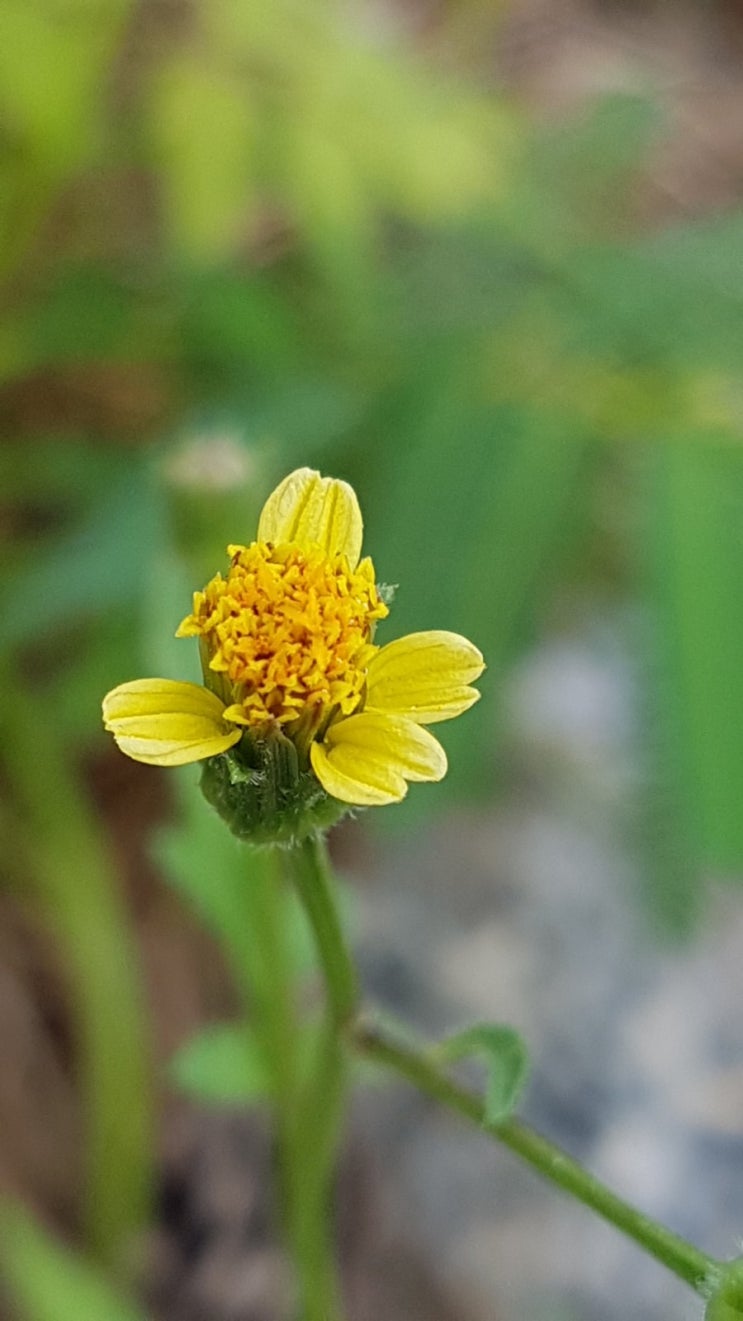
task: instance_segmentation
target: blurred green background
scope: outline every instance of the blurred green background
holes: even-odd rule
[[[2,0],[0,23],[0,565],[2,577],[2,835],[6,913],[23,913],[20,943],[52,937],[54,978],[70,1017],[70,1067],[84,1098],[73,1185],[52,1196],[43,1177],[31,1184],[36,1211],[69,1228],[109,1267],[148,1205],[152,1075],[140,1042],[146,1013],[131,915],[149,875],[146,847],[154,823],[171,820],[163,870],[187,892],[189,858],[210,828],[193,808],[192,781],[118,763],[100,727],[100,695],[118,682],[147,673],[194,677],[195,650],[171,637],[194,588],[221,566],[225,543],[250,539],[263,498],[289,468],[307,464],[354,482],[365,512],[366,542],[382,581],[399,585],[385,639],[415,628],[448,627],[474,638],[489,661],[478,715],[444,729],[452,773],[390,813],[363,817],[367,830],[419,830],[454,803],[489,804],[504,781],[503,679],[524,649],[581,619],[612,613],[633,663],[638,776],[627,814],[644,879],[641,903],[667,933],[690,930],[708,875],[736,877],[743,869],[743,452],[743,215],[734,193],[695,179],[686,196],[668,186],[670,145],[685,131],[661,64],[640,60],[630,77],[569,75],[557,95],[543,63],[519,80],[518,19],[550,45],[545,7],[466,0],[436,4],[195,0]],[[73,1270],[68,1304],[42,1244],[9,1220],[5,1251],[30,1317],[131,1316],[111,1300],[81,1309]],[[740,52],[734,8],[705,4],[685,15],[711,66]],[[635,33],[636,7],[588,5],[585,13]],[[29,1192],[9,1157],[3,1160],[5,1193]],[[49,1269],[52,1303],[38,1283]]]

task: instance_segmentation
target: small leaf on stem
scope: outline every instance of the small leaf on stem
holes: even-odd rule
[[[485,1121],[488,1125],[501,1123],[513,1112],[520,1098],[527,1080],[529,1067],[528,1051],[522,1037],[509,1026],[480,1023],[467,1028],[439,1044],[430,1052],[438,1062],[449,1063],[474,1054],[483,1056],[487,1062],[488,1078],[485,1100]]]
[[[270,1093],[270,1083],[263,1054],[259,1044],[249,1027],[243,1024],[217,1024],[203,1029],[180,1048],[170,1063],[171,1076],[180,1090],[199,1100],[228,1104],[244,1104],[263,1099]]]

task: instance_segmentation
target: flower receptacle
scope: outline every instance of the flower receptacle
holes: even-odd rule
[[[705,1311],[705,1321],[743,1321],[743,1259],[739,1258],[722,1266]]]
[[[277,730],[265,739],[246,733],[237,745],[225,753],[208,759],[203,764],[200,786],[205,797],[237,837],[256,845],[294,845],[313,833],[326,830],[348,812],[348,805],[328,795],[310,770],[301,768],[294,743]]]

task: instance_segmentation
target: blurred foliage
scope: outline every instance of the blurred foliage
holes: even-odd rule
[[[110,845],[79,780],[77,769],[53,721],[46,719],[35,695],[3,665],[0,734],[15,808],[4,842],[11,859],[21,855],[25,869],[23,897],[57,945],[65,968],[66,989],[72,1003],[71,1030],[82,1103],[85,1143],[85,1190],[80,1210],[90,1249],[111,1268],[120,1267],[124,1246],[148,1219],[152,1195],[151,1149],[154,1133],[150,1060],[138,952],[128,928],[118,870]]]
[[[222,1024],[207,1027],[181,1047],[172,1062],[171,1071],[174,1083],[182,1092],[204,1102],[234,1105],[238,1104],[247,1105],[263,1099],[271,1092],[263,1056],[250,1029],[242,1025]]]
[[[263,496],[290,466],[312,464],[356,482],[380,579],[398,585],[391,631],[444,626],[473,636],[489,659],[481,709],[444,731],[452,774],[387,816],[404,825],[462,796],[492,792],[502,723],[501,680],[517,654],[569,610],[633,602],[643,745],[638,751],[652,885],[659,911],[683,923],[705,870],[743,869],[743,678],[740,613],[743,395],[739,383],[743,214],[643,229],[637,217],[664,118],[652,95],[608,95],[551,124],[514,107],[482,66],[477,80],[420,51],[372,6],[278,0],[266,7],[229,0],[6,0],[0,9],[0,563],[6,652],[73,763],[82,748],[101,749],[99,694],[119,681],[148,671],[193,676],[197,657],[171,634],[222,544],[250,537]],[[193,774],[176,793],[180,820],[159,846],[164,868],[245,968],[245,890],[223,833],[193,806]],[[482,25],[482,5],[451,6],[451,50]],[[11,794],[25,794],[30,770],[8,743],[5,772]],[[236,879],[206,893],[196,873],[204,859]],[[193,1053],[179,1064],[180,1074],[204,1071]]]
[[[7,1203],[0,1206],[0,1264],[14,1301],[18,1304],[23,1321],[77,1321],[83,1318],[103,1318],[107,1321],[145,1321],[145,1314],[115,1291],[95,1263],[61,1245],[19,1208]]]

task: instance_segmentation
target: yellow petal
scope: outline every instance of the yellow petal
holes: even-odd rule
[[[319,545],[328,557],[340,553],[347,557],[351,569],[355,569],[359,560],[362,542],[363,524],[357,497],[351,486],[340,480],[321,477],[318,472],[307,468],[300,468],[288,475],[270,495],[261,513],[258,530],[258,540],[275,543],[290,542]]]
[[[242,731],[230,726],[223,719],[224,705],[212,692],[198,685],[165,679],[141,679],[120,685],[107,694],[103,701],[103,717],[105,726],[112,734],[121,751],[135,760],[154,765],[173,766],[191,763],[225,751],[239,740]]]
[[[323,744],[313,743],[311,747],[311,762],[317,778],[330,795],[346,802],[362,806],[381,805],[401,800],[407,791],[406,781],[433,781],[442,779],[448,769],[444,749],[428,731],[403,716],[366,711],[330,726]]]
[[[336,757],[331,761],[329,754],[324,745],[316,742],[311,745],[310,757],[313,769],[318,780],[329,795],[341,801],[357,806],[372,806],[385,805],[400,801],[407,793],[407,784],[400,776],[385,788],[360,780],[356,774],[348,774],[338,767]]]
[[[120,716],[126,717],[171,712],[206,716],[219,720],[224,710],[223,704],[213,692],[201,685],[183,681],[158,678],[132,680],[120,685],[109,692],[103,699],[103,717],[106,724]]]
[[[463,636],[446,631],[427,631],[408,635],[383,646],[371,660],[368,671],[366,709],[405,715],[418,722],[426,724],[453,718],[461,714],[479,699],[480,694],[468,685],[483,672],[484,662],[481,652]]]

